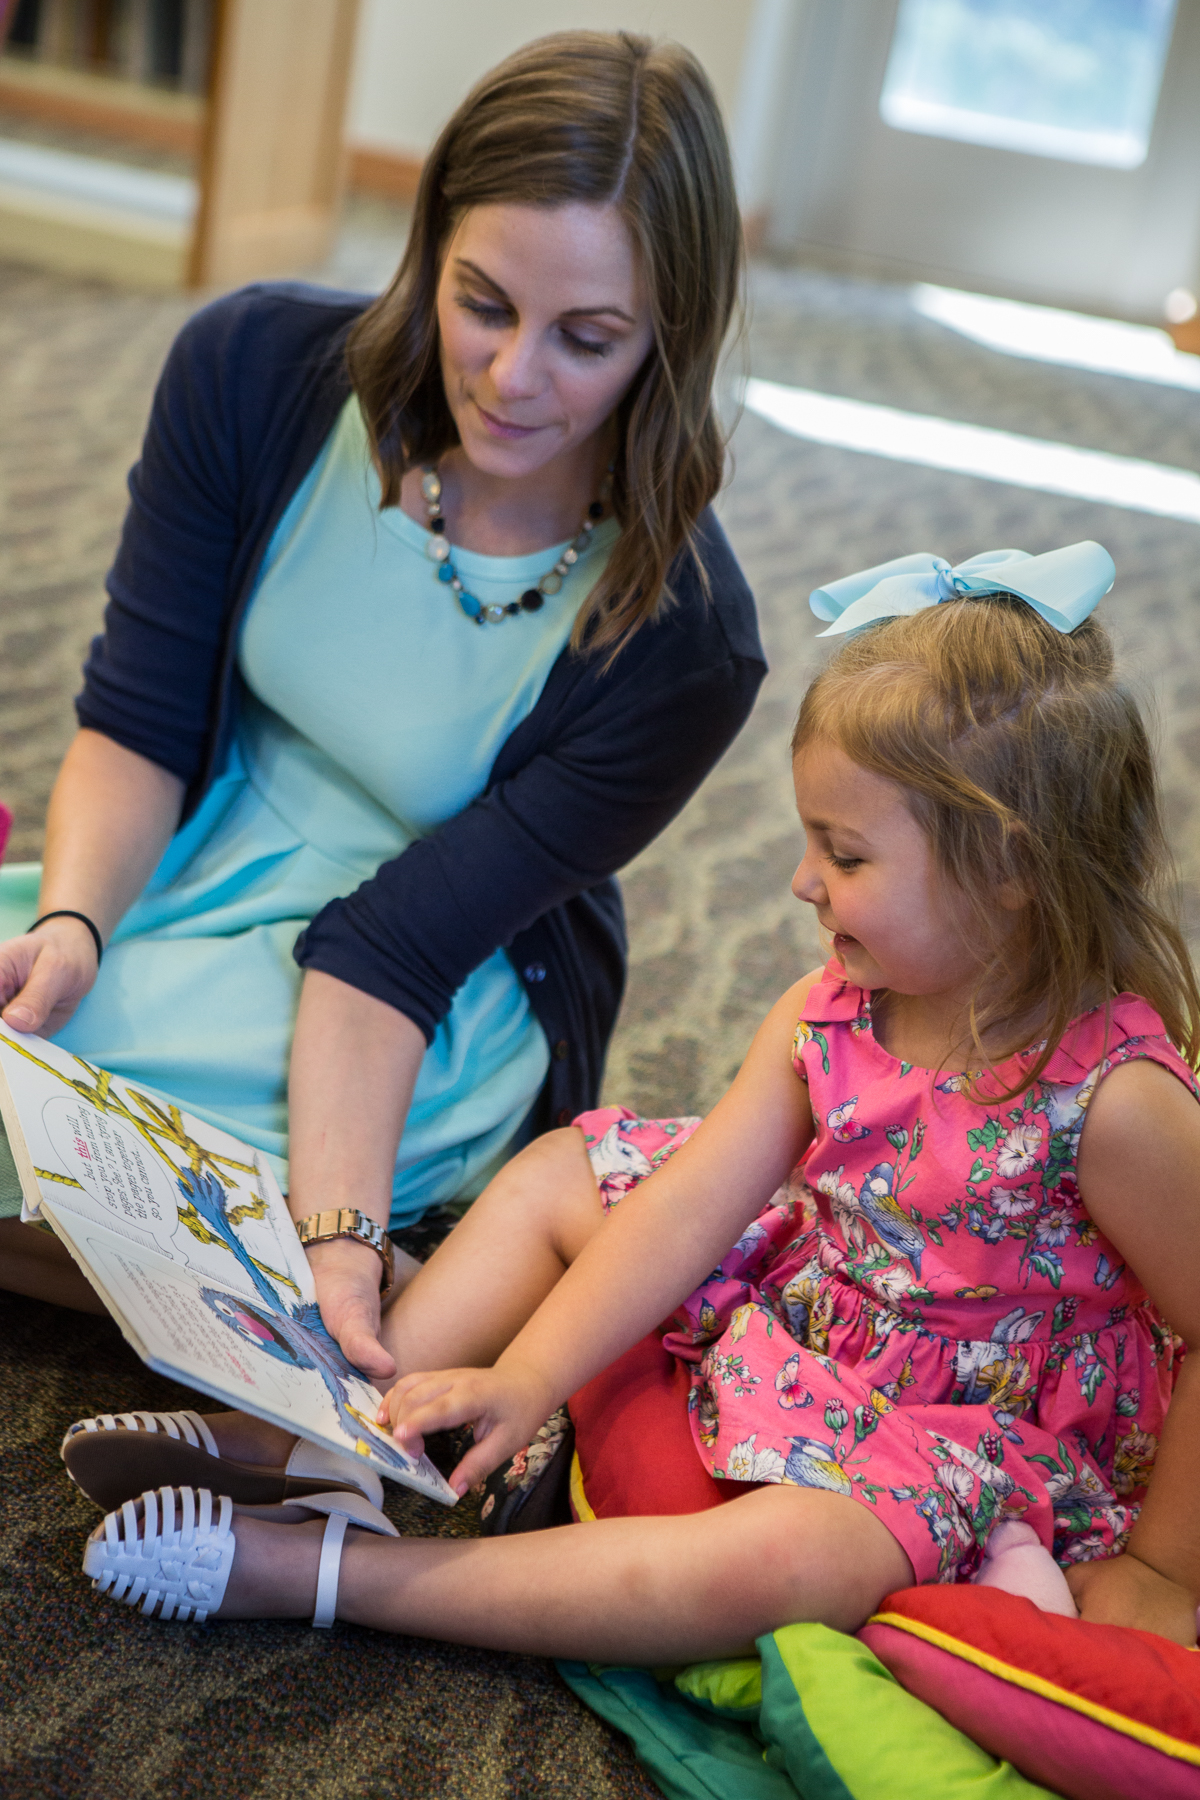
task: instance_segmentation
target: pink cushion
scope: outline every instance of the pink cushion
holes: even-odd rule
[[[901,1684],[993,1754],[1010,1761],[1027,1776],[1074,1800],[1197,1800],[1200,1795],[1200,1656],[1151,1633],[1072,1620],[1042,1612],[1027,1600],[1001,1591],[966,1585],[912,1588],[890,1596],[859,1635]]]

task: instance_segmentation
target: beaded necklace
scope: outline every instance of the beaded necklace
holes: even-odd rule
[[[436,564],[437,579],[451,587],[463,612],[477,624],[500,623],[507,617],[540,610],[546,597],[558,594],[571,568],[590,547],[596,525],[604,516],[611,493],[611,464],[597,499],[590,504],[578,534],[551,569],[517,599],[506,604],[484,604],[468,592],[455,568],[450,547],[445,536],[446,524],[441,507],[442,483],[436,466],[425,466],[421,486],[427,510],[427,524],[431,535],[426,545],[426,556]]]

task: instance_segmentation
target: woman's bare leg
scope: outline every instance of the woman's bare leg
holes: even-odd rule
[[[0,1288],[26,1296],[84,1312],[104,1315],[107,1309],[73,1261],[62,1243],[50,1233],[11,1218],[0,1220]]]
[[[513,1652],[650,1665],[748,1653],[757,1636],[791,1622],[813,1619],[847,1632],[858,1628],[886,1593],[913,1583],[910,1560],[885,1525],[856,1501],[820,1490],[775,1485],[703,1513],[685,1516],[608,1520],[489,1540],[387,1539],[351,1531],[344,1548],[337,1612],[343,1620],[384,1630]],[[313,1609],[323,1521],[288,1526],[235,1516],[237,1549],[221,1617],[307,1616]]]
[[[490,1366],[530,1317],[602,1223],[603,1210],[581,1130],[569,1126],[536,1139],[506,1165],[388,1309],[379,1335],[403,1375],[422,1370]]]

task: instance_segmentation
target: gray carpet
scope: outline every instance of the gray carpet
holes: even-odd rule
[[[622,1743],[580,1708],[545,1664],[339,1630],[326,1635],[284,1625],[164,1630],[90,1598],[76,1566],[94,1512],[61,1476],[56,1447],[65,1424],[85,1411],[182,1399],[138,1366],[110,1326],[5,1297],[0,1322],[0,1447],[6,1502],[0,1518],[0,1794],[9,1800],[47,1796],[274,1795],[296,1787],[331,1800],[368,1795],[625,1797],[653,1792]],[[759,599],[772,672],[751,723],[697,797],[626,875],[633,955],[630,985],[608,1071],[606,1095],[652,1113],[703,1110],[721,1093],[766,1006],[819,955],[811,923],[787,892],[800,844],[788,783],[787,732],[816,653],[804,596],[819,581],[918,547],[958,560],[981,549],[1011,544],[1036,551],[1090,535],[1108,545],[1118,563],[1118,586],[1107,607],[1131,672],[1157,711],[1172,829],[1193,929],[1200,929],[1200,816],[1194,800],[1200,757],[1200,677],[1196,669],[1199,527],[800,443],[747,416],[735,435],[735,475],[720,510]],[[70,701],[84,648],[100,617],[101,581],[121,515],[123,484],[161,357],[192,302],[129,294],[0,267],[0,793],[18,814],[12,857],[36,858],[48,788],[72,728]],[[1016,360],[981,349],[912,314],[901,290],[808,273],[757,271],[751,367],[769,378],[1195,468],[1200,445],[1196,395]],[[393,246],[394,225],[375,213],[333,271],[370,282]],[[399,1499],[396,1516],[413,1529],[471,1530],[470,1517]]]

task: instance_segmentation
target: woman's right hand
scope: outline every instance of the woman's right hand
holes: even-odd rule
[[[381,1312],[380,1257],[369,1244],[350,1238],[337,1238],[310,1247],[307,1252],[316,1287],[322,1322],[349,1361],[374,1383],[386,1382],[395,1376],[398,1365],[379,1340]]]
[[[58,916],[39,926],[37,930],[0,944],[0,1016],[12,1030],[51,1037],[63,1027],[94,984],[98,969],[97,951],[91,933],[80,920]]]

